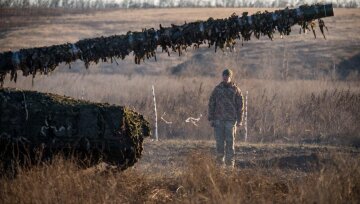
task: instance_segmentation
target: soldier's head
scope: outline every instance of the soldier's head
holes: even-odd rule
[[[223,82],[228,83],[232,82],[231,81],[232,76],[233,74],[232,70],[228,69],[226,69],[222,72]]]

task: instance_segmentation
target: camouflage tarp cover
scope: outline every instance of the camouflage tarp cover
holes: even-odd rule
[[[115,165],[123,169],[133,165],[141,156],[143,139],[151,135],[149,125],[143,116],[128,108],[104,103],[93,103],[86,101],[76,100],[68,97],[45,93],[41,93],[32,91],[23,91],[12,89],[0,89],[0,158],[2,162],[6,162],[10,160],[18,160],[22,162],[32,162],[38,152],[42,154],[41,159],[51,158],[54,154],[59,153],[69,154],[89,159],[92,164],[102,161]],[[31,161],[24,161],[29,158]]]

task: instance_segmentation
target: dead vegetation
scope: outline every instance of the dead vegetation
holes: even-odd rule
[[[264,168],[260,166],[251,168],[242,168],[232,171],[228,169],[222,169],[217,166],[210,155],[205,153],[188,152],[184,169],[167,169],[167,171],[147,173],[135,167],[124,172],[102,170],[95,172],[81,170],[72,161],[64,160],[60,157],[51,164],[44,164],[35,168],[21,170],[18,177],[12,180],[3,178],[0,181],[0,203],[46,203],[50,202],[73,203],[86,203],[90,202],[99,203],[166,203],[170,202],[193,203],[257,203],[261,202],[292,203],[357,203],[360,198],[360,181],[359,160],[347,154],[327,152],[319,155],[319,157],[330,157],[332,164],[321,164],[320,168],[306,173],[300,171],[281,169],[276,167]],[[159,167],[160,163],[153,164],[154,168]],[[165,174],[170,172],[174,174]]]
[[[297,80],[289,81],[282,81],[243,79],[237,74],[237,79],[243,92],[249,90],[248,101],[248,119],[249,141],[253,142],[300,143],[308,143],[359,146],[359,112],[360,88],[358,82]],[[39,77],[32,88],[44,92],[51,92],[92,101],[113,103],[132,107],[145,116],[154,125],[153,103],[151,85],[155,85],[159,118],[159,132],[161,139],[212,139],[214,133],[207,122],[207,106],[210,93],[213,88],[221,79],[203,76],[182,78],[163,76],[128,76],[98,74],[90,75],[61,73],[47,77]],[[31,86],[31,79],[23,79],[13,86],[25,88]],[[202,117],[196,126],[190,123],[184,121],[189,117],[198,118],[201,113]],[[245,129],[241,128],[238,133],[238,139],[243,141]],[[162,115],[164,120],[160,119]]]

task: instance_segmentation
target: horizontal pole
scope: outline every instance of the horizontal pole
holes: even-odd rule
[[[334,15],[332,4],[316,4],[314,5],[305,5],[292,9],[288,8],[271,12],[258,12],[252,15],[245,12],[240,16],[233,14],[229,18],[221,19],[216,19],[210,18],[206,21],[199,21],[190,23],[186,23],[180,26],[174,25],[170,27],[162,27],[160,24],[160,29],[156,30],[153,28],[144,30],[140,32],[129,32],[124,35],[115,35],[107,37],[101,37],[81,40],[75,43],[69,43],[58,45],[25,49],[0,53],[0,82],[2,86],[6,75],[10,74],[12,80],[16,82],[17,76],[17,71],[21,69],[23,76],[33,75],[34,78],[37,73],[46,74],[54,70],[59,64],[64,62],[68,64],[77,60],[83,60],[87,69],[91,62],[107,61],[111,61],[115,58],[119,58],[123,59],[133,51],[135,58],[134,60],[137,65],[143,60],[151,58],[156,58],[156,51],[159,46],[170,55],[170,50],[177,52],[180,56],[183,50],[190,46],[199,46],[206,43],[209,47],[214,46],[216,51],[218,48],[222,49],[227,47],[233,48],[236,39],[241,39],[245,41],[250,40],[253,35],[257,40],[261,36],[268,36],[271,40],[276,30],[282,35],[289,35],[291,31],[291,26],[297,24],[302,25],[306,25],[313,20]]]

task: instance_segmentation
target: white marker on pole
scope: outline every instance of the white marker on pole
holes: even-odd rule
[[[152,85],[152,89],[154,104],[155,120],[155,136],[157,142],[158,140],[158,120],[157,115],[156,100],[154,86],[155,85]]]
[[[248,91],[246,91],[245,102],[245,142],[247,142],[248,132],[247,123],[247,119],[248,113],[247,115],[248,111]]]

